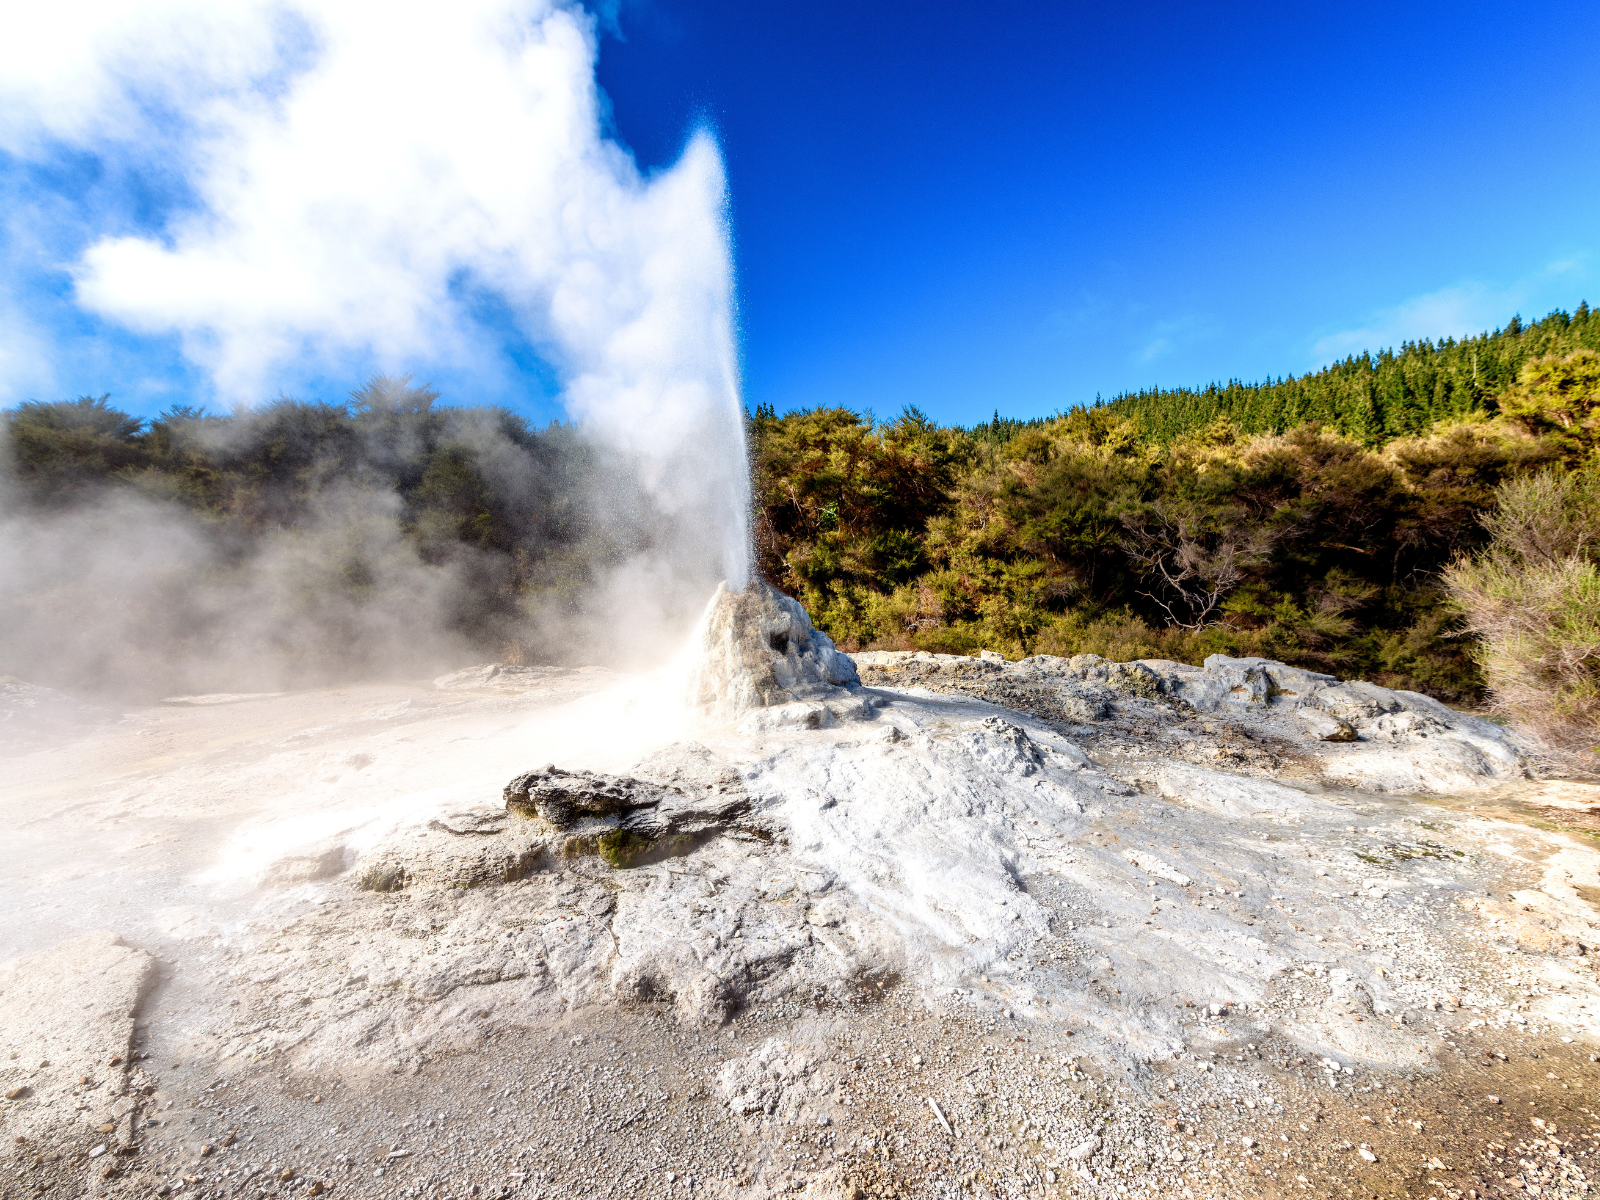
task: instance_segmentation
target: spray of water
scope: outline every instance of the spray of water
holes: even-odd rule
[[[159,229],[128,232],[123,212],[90,214],[100,227],[80,238],[71,270],[79,305],[141,334],[176,338],[224,404],[252,403],[298,377],[368,371],[504,370],[504,320],[558,370],[568,408],[595,440],[630,463],[662,520],[648,555],[619,568],[595,607],[619,613],[679,592],[692,612],[720,578],[741,589],[750,576],[749,492],[733,318],[733,280],[723,162],[712,135],[697,131],[673,167],[648,175],[604,130],[604,98],[595,84],[596,22],[581,6],[556,0],[473,0],[402,7],[362,0],[262,0],[225,6],[158,0],[136,6],[101,4],[20,12],[0,47],[0,147],[23,161],[89,153],[112,175],[140,176],[182,197]],[[12,213],[12,223],[60,235],[39,207]]]

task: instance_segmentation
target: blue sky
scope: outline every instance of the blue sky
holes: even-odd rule
[[[703,112],[721,132],[733,188],[747,398],[784,408],[836,403],[891,413],[912,402],[945,421],[1037,415],[1127,389],[1302,372],[1356,349],[1431,334],[1458,334],[1600,298],[1600,91],[1600,7],[1575,4],[1305,4],[817,3],[792,5],[646,0],[622,11],[623,41],[605,45],[599,68],[621,134],[647,163],[669,159],[686,122]]]
[[[611,127],[648,171],[673,164],[694,127],[709,122],[724,146],[730,190],[745,401],[782,409],[838,403],[888,416],[910,403],[947,422],[1039,415],[1128,389],[1304,372],[1345,353],[1428,335],[1462,334],[1600,297],[1600,9],[1592,5],[1385,4],[1185,5],[861,3],[757,4],[727,0],[626,0],[600,50],[599,81],[611,103]],[[194,199],[151,159],[137,164],[66,149],[27,161],[0,153],[0,200],[10,214],[0,264],[9,304],[2,310],[1,401],[106,392],[139,413],[208,396],[208,382],[172,334],[139,334],[76,305],[69,268],[86,245],[109,232],[161,233]],[[489,298],[480,308],[484,370],[409,363],[456,401],[505,401],[542,420],[559,413],[555,376]],[[384,362],[376,355],[287,371],[280,387],[295,394],[338,396]]]

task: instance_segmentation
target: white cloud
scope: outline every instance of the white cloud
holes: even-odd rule
[[[80,305],[142,333],[180,335],[187,356],[209,371],[224,402],[269,396],[284,366],[374,360],[397,370],[467,365],[497,350],[460,298],[462,289],[490,289],[506,301],[526,336],[564,372],[569,409],[622,446],[646,454],[662,504],[714,530],[732,578],[744,575],[748,501],[732,310],[732,266],[724,214],[726,185],[719,150],[706,134],[694,138],[675,167],[646,179],[627,152],[601,135],[592,20],[579,7],[554,0],[467,0],[409,5],[361,0],[215,5],[177,2],[38,6],[0,48],[0,121],[7,150],[37,157],[62,142],[177,169],[200,202],[156,236],[107,236],[93,242],[74,269]]]
[[[1549,284],[1581,272],[1581,260],[1555,261],[1540,271],[1507,286],[1494,286],[1477,282],[1465,282],[1419,296],[1373,313],[1359,326],[1319,337],[1311,347],[1311,358],[1318,368],[1353,354],[1397,347],[1407,341],[1473,336],[1502,326],[1518,311],[1525,317],[1545,315],[1541,301],[1556,304],[1546,293]]]
[[[1156,322],[1146,330],[1144,343],[1136,357],[1139,364],[1148,364],[1179,350],[1188,348],[1213,336],[1216,330],[1212,322],[1202,317],[1190,315]]]

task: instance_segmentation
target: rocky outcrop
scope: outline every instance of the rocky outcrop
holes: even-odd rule
[[[860,683],[853,661],[835,648],[830,638],[814,628],[802,605],[757,579],[737,593],[720,584],[691,642],[689,692],[692,705],[714,716],[733,718],[755,709],[802,701],[844,697]]]
[[[730,770],[706,783],[680,772],[674,784],[630,776],[614,776],[582,771],[565,771],[549,765],[513,778],[504,791],[505,806],[511,812],[536,819],[560,836],[560,852],[569,855],[591,850],[614,867],[628,867],[687,853],[715,835],[735,829],[750,812],[750,801],[736,773]],[[679,749],[678,758],[702,767],[693,754]]]
[[[1350,681],[1269,660],[1211,655],[1201,667],[1164,660],[1113,662],[1096,655],[1035,656],[1013,663],[995,655],[972,657],[909,652],[871,652],[856,656],[864,680],[871,686],[895,688],[913,686],[960,693],[1035,715],[1088,735],[1094,731],[1171,730],[1172,748],[1179,756],[1276,769],[1284,756],[1262,749],[1266,745],[1300,744],[1290,757],[1311,755],[1327,781],[1389,793],[1461,791],[1526,777],[1527,762],[1512,735],[1494,724],[1454,710],[1429,697],[1361,681]],[[1177,728],[1197,715],[1206,719],[1199,728]]]

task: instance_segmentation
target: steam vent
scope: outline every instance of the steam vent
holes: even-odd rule
[[[694,645],[694,673],[690,681],[691,697],[697,707],[731,718],[749,710],[804,700],[826,699],[861,686],[852,660],[837,650],[829,637],[814,628],[803,606],[762,581],[754,580],[740,593],[720,585],[701,621]]]

